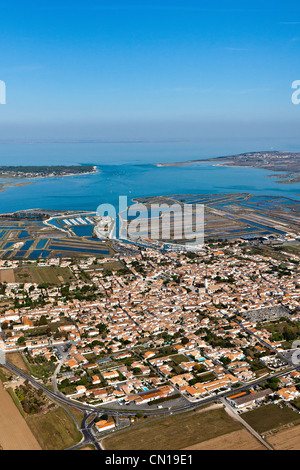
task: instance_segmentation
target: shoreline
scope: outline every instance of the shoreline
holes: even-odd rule
[[[27,182],[13,183],[15,182],[7,183],[1,183],[0,181],[0,191],[1,193],[5,192],[7,188],[20,187],[21,187],[29,185],[34,184],[34,182]]]
[[[300,183],[300,168],[292,171],[288,169],[275,169],[270,166],[270,168],[265,168],[259,165],[251,164],[246,165],[244,164],[240,164],[231,157],[215,157],[215,158],[196,160],[192,160],[180,162],[166,163],[162,163],[154,164],[157,168],[168,167],[185,167],[191,165],[196,165],[202,163],[210,163],[211,167],[238,168],[248,169],[247,168],[262,170],[273,172],[274,174],[265,175],[265,177],[272,178],[278,178],[278,180],[274,182],[277,184],[293,184]]]
[[[48,179],[53,178],[61,178],[75,176],[90,175],[95,174],[99,172],[97,166],[93,166],[93,170],[88,172],[77,173],[57,175],[42,176],[22,177],[23,176],[15,177],[6,177],[0,176],[0,193],[4,193],[7,189],[12,188],[16,188],[34,184],[40,180]]]
[[[95,174],[99,172],[97,165],[93,165],[93,169],[92,171],[88,171],[77,173],[62,174],[58,175],[54,175],[34,176],[4,176],[0,174],[0,181],[6,179],[14,181],[19,180],[32,180],[37,179],[54,178],[76,176],[86,175]]]

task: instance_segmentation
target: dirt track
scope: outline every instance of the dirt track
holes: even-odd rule
[[[0,380],[0,446],[5,450],[42,450],[25,421],[18,410],[8,392],[4,388]]]
[[[244,430],[239,430],[217,437],[186,448],[183,450],[266,450],[266,448],[255,439],[248,431]]]

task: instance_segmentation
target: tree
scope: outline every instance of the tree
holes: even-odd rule
[[[286,326],[283,333],[284,337],[286,340],[287,341],[292,341],[296,339],[297,337],[296,331],[291,327]]]
[[[268,379],[267,384],[268,387],[272,389],[272,391],[276,391],[278,387],[278,385],[280,381],[280,379],[276,377],[272,377],[274,378]]]
[[[99,333],[102,334],[108,333],[107,332],[107,327],[104,323],[101,323],[97,324],[97,326],[98,330],[99,328]]]
[[[49,284],[47,283],[42,283],[38,285],[38,288],[41,290],[45,289],[46,290],[49,286]]]
[[[196,364],[194,367],[194,370],[198,372],[203,372],[207,370],[205,366],[200,364]]]
[[[230,358],[226,357],[221,357],[220,360],[224,365],[227,365],[231,363],[231,362]]]
[[[42,315],[39,321],[39,326],[46,326],[48,323],[47,319],[45,315]]]

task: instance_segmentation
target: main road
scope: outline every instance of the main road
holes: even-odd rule
[[[92,405],[84,404],[66,397],[64,395],[48,389],[47,387],[32,377],[9,362],[5,362],[4,366],[13,373],[22,377],[30,382],[35,387],[43,390],[48,397],[52,400],[77,409],[85,413],[92,413],[98,416],[109,413],[112,416],[131,416],[139,411],[137,410],[134,411],[126,408],[127,404],[122,408],[116,409],[110,408],[107,406],[96,407]],[[211,403],[222,398],[226,398],[234,393],[238,393],[246,390],[254,386],[262,385],[270,378],[283,376],[295,370],[300,370],[300,365],[297,366],[291,367],[283,371],[275,373],[267,377],[262,378],[250,383],[245,384],[232,390],[227,390],[216,395],[205,398],[198,401],[190,402],[176,408],[167,408],[150,410],[139,410],[145,414],[145,415],[149,416],[153,415],[157,416],[161,416],[173,414],[195,409],[205,404]]]
[[[94,406],[85,404],[69,399],[59,392],[50,390],[44,385],[12,364],[7,362],[4,365],[9,371],[29,381],[35,388],[42,389],[47,396],[53,401],[65,407],[66,406],[72,407],[83,412],[84,417],[80,427],[83,437],[81,441],[68,450],[79,448],[91,444],[98,450],[103,450],[92,430],[93,421],[105,413],[115,417],[122,416],[131,416],[137,412],[137,410],[134,411],[126,409],[113,409],[106,407],[97,408]],[[216,401],[220,401],[228,407],[226,398],[234,393],[238,393],[247,389],[251,386],[260,385],[264,384],[269,378],[283,376],[294,370],[300,370],[299,365],[277,373],[267,378],[259,379],[249,384],[245,384],[233,390],[222,392],[217,395],[208,397],[199,401],[187,403],[179,407],[150,410],[141,410],[145,415],[150,416],[162,417],[174,414],[178,414],[183,412],[190,411],[202,405],[211,403]],[[88,422],[86,421],[94,415],[94,419]],[[258,438],[262,443],[262,437]],[[263,441],[266,447],[269,445]],[[239,416],[236,412],[235,417]],[[234,411],[230,408],[232,413]]]

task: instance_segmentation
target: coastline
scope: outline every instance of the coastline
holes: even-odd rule
[[[24,177],[21,176],[12,178],[13,177],[6,177],[0,176],[0,193],[4,192],[10,188],[21,187],[34,184],[40,180],[44,179],[57,178],[61,178],[74,176],[89,175],[95,174],[99,172],[98,168],[95,164],[93,167],[93,171],[84,172],[80,173],[74,173],[63,175],[48,175],[44,176]],[[10,182],[5,182],[1,180],[7,180]]]
[[[34,184],[34,182],[30,182],[16,183],[13,182],[9,183],[1,183],[0,181],[0,192],[5,192],[7,188],[20,187],[28,185]]]
[[[263,162],[259,160],[266,152],[258,152],[254,154],[258,156],[252,163],[248,160],[244,161],[240,158],[251,154],[242,154],[233,156],[208,158],[199,160],[191,160],[179,162],[163,163],[154,164],[157,168],[168,167],[183,167],[191,165],[196,165],[202,163],[209,163],[213,167],[242,168],[244,169],[249,168],[261,170],[272,171],[275,173],[271,175],[265,175],[265,177],[272,178],[279,178],[275,183],[278,184],[294,184],[300,182],[300,167],[297,160],[295,161],[296,157],[299,158],[300,154],[290,152],[288,156],[290,157],[294,165],[293,170],[288,167],[289,161],[287,162],[286,167],[276,167],[277,161],[272,158],[281,152],[276,152],[272,153],[267,162],[268,166],[264,160]]]
[[[35,176],[9,176],[1,175],[0,173],[0,181],[6,179],[13,180],[11,181],[18,180],[32,180],[36,179],[55,178],[63,177],[76,176],[87,175],[94,174],[99,172],[97,165],[93,165],[93,169],[92,171],[88,171],[77,173],[71,173],[67,174],[55,175]]]

